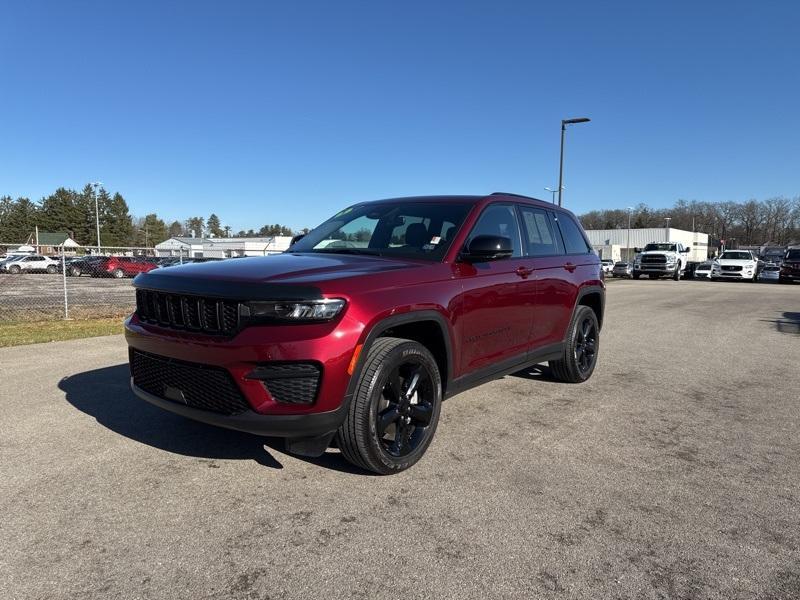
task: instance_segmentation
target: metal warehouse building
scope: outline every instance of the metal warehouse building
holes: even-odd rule
[[[632,229],[585,230],[590,241],[600,257],[615,260],[631,260],[635,253],[634,249],[644,247],[647,243],[658,242],[678,242],[691,249],[688,260],[692,262],[700,262],[708,259],[709,245],[709,238],[708,234],[671,228],[632,228]]]
[[[291,236],[273,236],[269,237],[237,238],[208,238],[174,237],[157,244],[155,249],[158,256],[175,256],[196,257],[225,258],[241,256],[262,256],[280,253],[288,249],[291,241]]]

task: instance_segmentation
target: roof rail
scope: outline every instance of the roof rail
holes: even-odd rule
[[[517,197],[529,199],[534,200],[539,200],[536,198],[520,194],[507,192],[494,192],[489,195],[495,196],[493,195],[500,195]]]

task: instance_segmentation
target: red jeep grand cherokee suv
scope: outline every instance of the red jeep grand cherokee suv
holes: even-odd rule
[[[547,360],[556,379],[578,383],[590,378],[597,360],[605,294],[601,265],[573,214],[549,204],[517,195],[500,193],[487,196],[415,197],[363,203],[346,208],[298,240],[282,255],[158,269],[135,277],[137,310],[126,322],[133,390],[139,397],[165,409],[207,423],[253,433],[286,438],[289,452],[318,457],[334,440],[348,461],[381,474],[398,472],[416,463],[430,444],[438,422],[442,400],[477,385]]]

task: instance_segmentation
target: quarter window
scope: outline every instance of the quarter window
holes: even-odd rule
[[[591,248],[586,241],[579,227],[571,217],[564,213],[556,216],[566,249],[566,254],[586,254],[592,252]]]

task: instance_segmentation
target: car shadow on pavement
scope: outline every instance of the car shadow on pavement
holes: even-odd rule
[[[558,380],[553,376],[549,366],[542,364],[538,364],[528,367],[517,372],[512,373],[511,376],[539,381],[554,382],[558,382]]]
[[[65,392],[67,401],[79,410],[96,419],[98,423],[119,434],[138,442],[172,453],[210,459],[253,460],[267,467],[278,469],[284,468],[267,450],[264,445],[282,444],[281,440],[275,440],[240,432],[218,428],[184,418],[153,406],[135,396],[129,388],[130,371],[127,363],[79,373],[62,379],[58,387]]]
[[[782,312],[782,318],[774,319],[764,319],[761,321],[773,324],[776,330],[781,333],[796,334],[800,334],[800,312]]]

